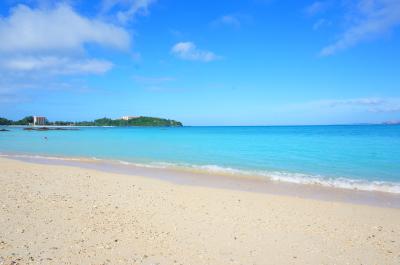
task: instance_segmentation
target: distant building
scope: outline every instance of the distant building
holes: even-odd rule
[[[139,118],[139,116],[122,116],[121,119],[124,120],[128,121],[129,120]]]
[[[34,127],[36,125],[45,125],[46,123],[46,117],[36,116],[34,116],[33,119],[34,119],[33,123]]]

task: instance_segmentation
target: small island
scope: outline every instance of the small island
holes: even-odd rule
[[[28,116],[20,120],[15,121],[0,117],[0,125],[9,125],[27,126],[31,125],[50,126],[104,126],[125,127],[134,126],[157,127],[181,127],[182,123],[178,121],[167,119],[153,117],[137,116],[125,116],[119,119],[103,118],[97,119],[93,121],[80,121],[76,122],[66,121],[58,121],[50,122],[44,117]]]

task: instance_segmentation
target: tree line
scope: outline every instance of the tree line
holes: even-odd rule
[[[127,126],[172,126],[176,127],[182,126],[182,123],[178,121],[167,119],[153,117],[149,117],[139,116],[141,117],[133,118],[128,120],[118,119],[103,118],[97,119],[93,121],[81,121],[77,122],[63,121],[57,121],[51,122],[47,120],[45,121],[45,125],[60,126],[120,126],[118,127]],[[27,116],[20,120],[15,121],[0,117],[0,125],[32,125],[34,120],[33,116]]]

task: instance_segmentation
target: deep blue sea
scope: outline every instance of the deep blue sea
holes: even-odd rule
[[[160,167],[181,167],[220,173],[255,175],[276,180],[300,183],[316,183],[322,185],[400,193],[400,126],[369,125],[349,126],[277,126],[255,127],[204,127],[152,128],[135,127],[81,128],[77,131],[25,131],[18,127],[8,127],[9,132],[0,132],[0,151],[2,155],[20,155],[62,157],[84,157],[117,161],[124,164],[130,163],[141,166]]]

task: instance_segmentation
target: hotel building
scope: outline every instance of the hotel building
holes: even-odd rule
[[[36,116],[33,117],[34,121],[33,119],[33,124],[34,126],[39,125],[45,125],[46,123],[46,117]]]
[[[121,118],[122,120],[126,120],[127,121],[132,119],[139,118],[139,116],[122,116]]]

